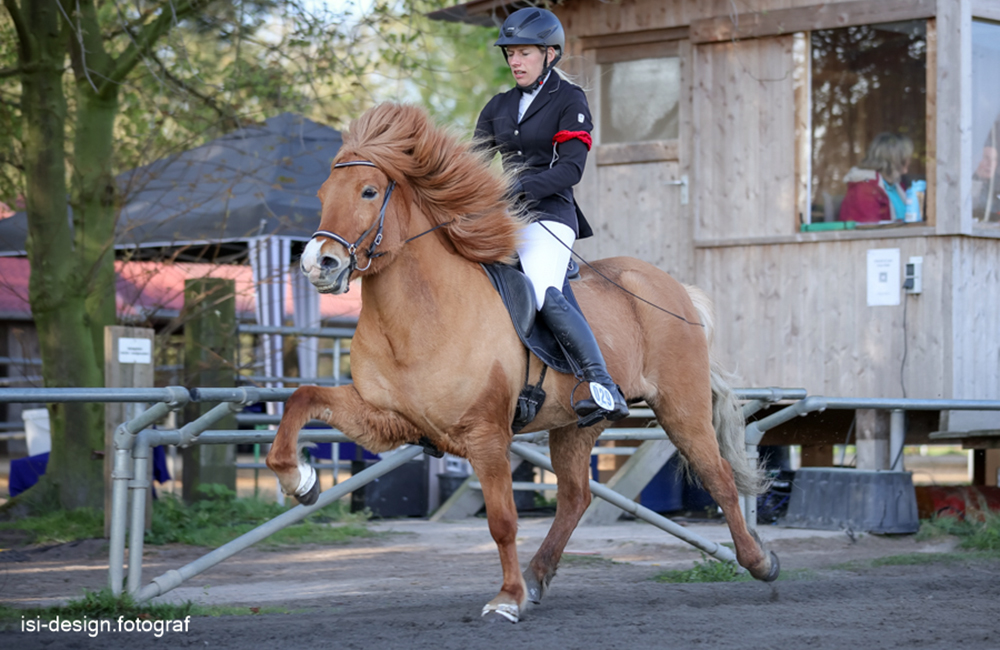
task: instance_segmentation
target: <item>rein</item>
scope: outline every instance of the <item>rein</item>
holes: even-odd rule
[[[380,211],[378,221],[370,227],[352,244],[338,234],[325,230],[317,230],[312,237],[323,236],[330,238],[344,246],[351,257],[348,269],[348,280],[355,271],[364,271],[369,268],[373,259],[383,256],[384,252],[376,254],[376,248],[381,244],[386,210],[389,200],[396,185],[396,181],[390,181]],[[373,241],[366,251],[368,262],[364,268],[358,266],[357,251],[361,243],[377,226],[377,232]],[[368,166],[378,169],[374,163],[364,160],[335,163],[334,168],[358,166]],[[405,240],[404,245],[445,226],[450,225],[454,221],[448,221],[437,225],[427,230]]]

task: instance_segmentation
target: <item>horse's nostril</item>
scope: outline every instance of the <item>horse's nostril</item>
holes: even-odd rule
[[[323,255],[320,259],[320,265],[323,270],[326,271],[336,270],[340,265],[340,262],[336,257]]]

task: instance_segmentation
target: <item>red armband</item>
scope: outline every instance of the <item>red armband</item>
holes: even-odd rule
[[[564,131],[566,130],[557,132],[553,138],[553,145],[555,145],[566,142],[573,139],[578,139],[586,145],[588,152],[592,146],[592,138],[590,133],[585,131]]]

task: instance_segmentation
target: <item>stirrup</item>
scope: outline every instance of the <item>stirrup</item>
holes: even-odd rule
[[[607,386],[593,381],[588,383],[591,393],[591,398],[586,399],[573,403],[573,408],[578,416],[578,428],[587,428],[605,419],[611,422],[621,420],[629,415],[629,410],[623,394],[617,384],[613,384],[617,397]]]

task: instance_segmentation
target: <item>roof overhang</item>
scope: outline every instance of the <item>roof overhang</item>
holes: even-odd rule
[[[431,12],[426,15],[431,19],[452,22],[457,22],[487,27],[499,27],[507,16],[519,9],[531,6],[535,6],[539,3],[521,0],[517,1],[492,0],[471,0],[471,1]]]

